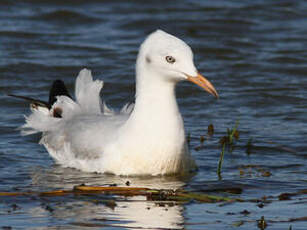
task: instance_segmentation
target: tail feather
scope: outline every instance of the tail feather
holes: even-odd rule
[[[51,88],[49,92],[49,100],[48,102],[33,98],[25,96],[12,94],[9,94],[7,95],[13,97],[18,98],[24,100],[29,101],[32,109],[39,109],[39,107],[46,108],[49,110],[52,108],[53,104],[57,101],[57,97],[60,96],[66,96],[70,98],[72,98],[71,97],[63,81],[61,80],[55,80],[53,83]],[[57,116],[54,117],[59,117],[57,112]]]
[[[48,108],[50,107],[48,102],[47,102],[40,100],[29,97],[19,95],[9,94],[7,95],[13,97],[28,101],[32,104],[36,104],[34,105],[44,107]]]
[[[26,116],[26,123],[21,128],[23,136],[39,132],[46,132],[60,129],[63,124],[69,119],[81,113],[84,114],[101,114],[103,110],[100,96],[100,92],[103,86],[103,82],[99,80],[93,80],[90,70],[84,69],[80,71],[80,72],[76,80],[75,95],[76,101],[73,100],[68,91],[63,81],[59,80],[54,81],[50,90],[49,97],[49,101],[47,102],[28,97],[15,95],[11,94],[10,96],[26,100],[31,102],[31,107],[32,113],[28,116]]]
[[[76,101],[80,106],[84,113],[97,114],[101,114],[102,103],[100,95],[100,92],[103,86],[103,81],[97,80],[93,81],[92,74],[91,76],[91,71],[87,69],[82,69],[84,70],[81,70],[76,80],[75,93]]]
[[[70,98],[72,98],[69,93],[63,81],[61,80],[55,80],[53,83],[51,88],[49,92],[49,104],[50,108],[51,108],[53,104],[57,101],[57,96],[66,96]]]

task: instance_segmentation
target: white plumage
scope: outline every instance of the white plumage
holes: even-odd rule
[[[198,73],[193,63],[193,55],[190,47],[181,40],[160,30],[150,34],[141,46],[136,65],[136,97],[135,106],[127,106],[119,113],[112,112],[101,102],[100,93],[104,83],[99,80],[93,80],[90,71],[86,69],[82,70],[76,80],[75,95],[76,102],[66,96],[58,96],[50,111],[37,108],[32,109],[32,114],[26,118],[26,123],[23,127],[23,134],[31,134],[35,132],[42,132],[42,138],[40,143],[44,145],[52,157],[61,165],[91,172],[111,173],[119,175],[142,175],[147,174],[152,175],[185,173],[196,167],[186,144],[184,127],[182,118],[178,108],[175,96],[175,84],[182,80],[189,80],[199,85],[212,94],[217,96],[215,89],[207,80]],[[53,117],[54,108],[60,108],[62,112],[62,118]]]

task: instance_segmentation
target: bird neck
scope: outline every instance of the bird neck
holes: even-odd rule
[[[127,124],[131,130],[148,134],[149,135],[162,135],[166,130],[170,131],[165,135],[175,135],[175,132],[179,132],[184,134],[183,122],[177,103],[175,93],[175,82],[165,80],[159,76],[155,76],[155,74],[149,72],[145,73],[137,73],[135,108],[127,122]]]
[[[160,120],[166,120],[173,119],[180,115],[176,99],[175,90],[175,82],[165,80],[161,79],[161,76],[156,76],[153,74],[148,74],[141,76],[137,77],[135,107],[133,116],[137,116],[145,119],[149,121],[155,122],[153,121],[164,123]]]

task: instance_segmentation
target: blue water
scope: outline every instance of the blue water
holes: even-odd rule
[[[0,197],[0,227],[9,226],[15,229],[116,229],[133,228],[156,229],[258,229],[257,222],[263,215],[267,223],[267,229],[303,229],[307,229],[306,212],[306,195],[293,196],[291,200],[279,201],[277,196],[283,193],[296,193],[306,188],[307,176],[307,115],[307,23],[306,19],[307,5],[306,1],[203,1],[199,0],[174,2],[170,1],[69,1],[1,0],[0,6],[0,191],[47,191],[55,189],[69,189],[78,184],[102,185],[113,184],[124,185],[128,179],[132,185],[167,189],[184,188],[189,191],[204,192],[249,200],[267,197],[271,203],[251,202],[224,204],[204,204],[196,202],[162,206],[143,197],[76,196],[56,197]],[[151,178],[126,178],[107,175],[85,173],[56,165],[42,146],[38,145],[40,135],[22,137],[17,129],[24,121],[23,114],[29,114],[29,106],[22,101],[11,98],[6,94],[18,94],[47,100],[52,81],[59,78],[66,82],[69,90],[73,91],[75,78],[83,66],[91,69],[95,78],[104,79],[103,98],[116,109],[134,99],[134,66],[139,45],[149,33],[159,28],[184,39],[193,49],[197,68],[212,82],[220,94],[220,99],[216,100],[195,86],[185,82],[178,85],[177,96],[187,132],[191,135],[190,149],[199,167],[198,173],[188,178],[173,177]],[[219,140],[238,120],[240,136],[232,153],[226,151],[222,171],[222,179],[217,178],[216,169],[221,150]],[[213,124],[215,129],[214,136],[200,143],[200,136],[206,136],[208,124]],[[224,188],[241,188],[243,193],[235,194],[216,191]],[[113,208],[98,200],[115,199],[117,205]],[[252,144],[250,155],[246,153],[248,139]],[[242,210],[248,210],[249,214],[242,214]]]

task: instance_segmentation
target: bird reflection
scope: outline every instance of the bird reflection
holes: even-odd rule
[[[91,195],[73,195],[58,197],[50,197],[42,199],[40,207],[34,207],[30,210],[30,214],[34,217],[48,216],[56,219],[60,222],[64,221],[67,224],[82,227],[96,227],[98,228],[108,226],[136,229],[144,228],[147,229],[182,229],[184,224],[183,209],[182,205],[171,201],[149,201],[143,196],[124,197],[99,194]],[[88,173],[81,172],[77,170],[55,166],[47,169],[41,168],[36,168],[32,173],[32,186],[38,190],[43,191],[55,189],[72,189],[73,186],[82,184],[103,186],[110,185],[124,186],[141,187],[145,187],[159,189],[178,189],[185,185],[183,178],[173,177],[122,177],[111,175]]]

